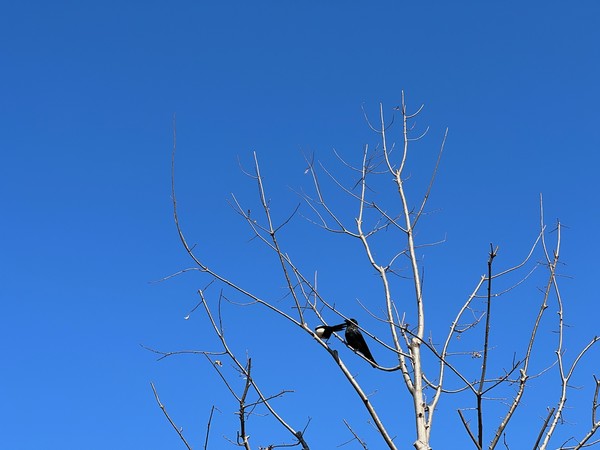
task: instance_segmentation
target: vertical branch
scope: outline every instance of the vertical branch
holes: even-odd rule
[[[407,114],[403,91],[401,109],[403,121],[403,151],[399,168],[395,169],[390,160],[390,151],[387,146],[383,108],[380,104],[381,130],[383,153],[389,171],[392,175],[401,201],[403,218],[405,225],[403,230],[406,234],[408,255],[411,265],[413,284],[415,295],[417,315],[417,329],[409,344],[410,359],[413,371],[412,380],[410,373],[403,371],[405,382],[413,399],[413,406],[415,415],[417,438],[413,445],[418,450],[424,450],[429,449],[429,436],[430,430],[427,420],[426,403],[424,399],[423,374],[420,347],[424,337],[425,327],[425,319],[420,276],[414,241],[414,224],[411,218],[410,207],[404,189],[402,176],[408,154],[409,136],[408,120],[416,116],[420,110],[411,115]],[[398,338],[394,327],[391,297],[387,283],[386,268],[374,265],[378,270],[386,288],[386,304],[393,338],[397,341],[396,345],[399,346]],[[403,359],[399,355],[401,367],[403,363]]]
[[[395,180],[402,205],[406,232],[407,244],[412,271],[414,292],[416,301],[417,317],[417,326],[416,337],[411,338],[410,349],[412,357],[414,390],[413,397],[413,403],[415,415],[417,432],[417,439],[414,445],[417,450],[429,449],[429,438],[430,430],[427,425],[426,410],[426,404],[424,399],[422,361],[420,352],[425,330],[425,318],[421,284],[414,240],[414,225],[411,220],[410,209],[405,193],[402,176],[402,171],[407,158],[409,141],[408,132],[408,119],[415,116],[407,115],[404,96],[402,92],[402,106],[403,126],[404,146],[401,166],[395,173]]]
[[[594,426],[600,426],[600,420],[597,419],[596,412],[598,408],[599,403],[598,402],[598,398],[600,390],[600,380],[597,379],[595,375],[594,374],[595,388],[592,404],[592,411],[591,418],[593,427]]]
[[[251,450],[249,442],[249,437],[246,432],[246,398],[251,385],[251,358],[248,358],[246,368],[245,366],[244,372],[246,379],[244,390],[239,400],[239,410],[240,432],[238,436],[238,445],[243,446],[245,450]]]
[[[567,399],[567,388],[568,380],[565,376],[563,357],[563,334],[564,330],[562,302],[558,295],[558,339],[556,352],[559,372],[561,380],[561,394],[553,417],[540,448],[542,450],[546,449],[559,421]],[[545,253],[549,271],[549,282],[550,286],[556,286],[556,272],[560,251],[560,222],[557,225],[557,242],[551,258],[547,249],[544,237],[542,240],[542,245]]]
[[[410,206],[405,194],[402,176],[402,171],[407,157],[409,140],[408,133],[408,119],[414,117],[416,113],[411,115],[406,114],[406,106],[404,100],[404,93],[402,93],[403,128],[404,142],[404,147],[401,167],[395,174],[395,180],[401,200],[406,228],[407,242],[413,277],[413,281],[417,306],[418,323],[416,336],[422,341],[424,337],[425,323],[424,307],[422,296],[422,291],[414,240],[414,225],[411,220],[410,211]],[[413,340],[413,344],[418,348],[418,343]],[[414,377],[417,378],[417,372]]]
[[[520,403],[525,391],[526,384],[529,378],[528,372],[529,366],[533,351],[533,348],[543,315],[548,307],[548,300],[552,284],[552,275],[551,275],[546,286],[540,307],[535,321],[531,331],[529,341],[524,359],[522,368],[520,369],[519,386],[518,390],[505,416],[497,428],[495,435],[490,444],[490,449],[495,448],[501,436],[514,414]],[[532,248],[532,253],[537,244],[538,240],[543,240],[545,232],[545,226],[543,218],[543,203],[540,197],[540,233],[536,242]],[[536,449],[551,416],[551,413],[547,419],[543,429],[540,431],[540,435],[536,443]]]
[[[207,450],[208,448],[208,444],[212,419],[215,408],[214,404],[211,408],[211,410],[208,421],[207,425],[207,429],[205,441],[204,446],[204,450]]]
[[[483,355],[481,375],[477,392],[477,406],[478,428],[478,440],[479,448],[483,448],[483,413],[482,409],[483,403],[483,398],[489,348],[489,340],[491,317],[491,297],[492,275],[492,266],[493,260],[497,254],[498,248],[494,249],[493,244],[490,244],[490,250],[488,262],[487,291],[487,298],[486,317],[484,341]]]

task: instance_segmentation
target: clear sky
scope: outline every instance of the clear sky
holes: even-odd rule
[[[156,406],[149,383],[154,380],[164,403],[197,449],[202,447],[210,405],[218,406],[210,448],[229,448],[222,436],[236,437],[230,425],[234,404],[205,360],[186,356],[157,362],[140,344],[166,350],[218,348],[200,311],[185,321],[207,279],[191,274],[158,284],[151,282],[191,265],[176,236],[170,201],[170,165],[173,113],[178,117],[178,188],[183,228],[210,264],[248,284],[262,280],[257,289],[274,299],[282,284],[269,286],[268,265],[261,265],[268,255],[226,203],[231,192],[256,209],[255,185],[239,171],[238,157],[246,168],[256,150],[278,219],[284,219],[299,201],[291,189],[310,186],[302,154],[312,154],[340,173],[331,149],[357,162],[364,144],[377,145],[377,136],[366,126],[361,108],[374,115],[381,101],[391,117],[404,89],[410,109],[426,104],[416,128],[431,127],[409,167],[416,181],[428,174],[446,126],[449,136],[423,237],[427,242],[446,238],[446,244],[424,251],[431,322],[440,320],[443,335],[451,317],[484,271],[490,241],[500,246],[498,268],[508,267],[527,251],[539,228],[539,193],[544,195],[547,221],[563,221],[563,284],[569,328],[569,357],[599,331],[596,257],[600,253],[597,172],[600,162],[600,31],[598,2],[313,2],[3,1],[0,16],[1,273],[0,448],[12,449],[182,448]],[[298,390],[279,403],[297,428],[313,417],[307,436],[318,448],[332,448],[350,438],[340,419],[346,416],[369,440],[370,448],[380,448],[360,405],[324,352],[297,329],[287,332],[268,313],[250,312],[227,308],[234,322],[229,335],[243,354],[246,342],[266,387]],[[290,251],[311,270],[320,270],[322,287],[352,315],[365,315],[354,299],[367,299],[373,276],[356,243],[336,238],[317,248],[324,236],[297,216],[288,243]],[[500,349],[524,320],[516,307],[530,297],[515,292],[494,343]],[[401,385],[387,397],[374,398],[391,424],[407,398]],[[442,420],[432,446],[452,448],[441,435],[450,432],[464,440],[454,409],[444,406],[448,419]],[[581,415],[568,416],[567,438],[589,419],[589,393],[575,396],[569,406],[585,408]],[[359,361],[351,361],[370,391],[390,382]],[[597,352],[582,365],[578,385],[591,386],[591,372],[600,375]],[[256,441],[274,426],[268,419],[255,418],[252,425]],[[528,401],[554,400],[557,392],[533,389]],[[412,423],[391,426],[400,439],[413,431]],[[542,407],[528,416],[535,425],[545,413]],[[533,296],[544,282],[535,279],[529,288]],[[331,404],[332,414],[321,413],[322,404]],[[265,323],[280,332],[269,337]]]

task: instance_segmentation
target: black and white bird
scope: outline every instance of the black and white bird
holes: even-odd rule
[[[337,332],[341,331],[346,327],[346,323],[342,323],[342,324],[330,326],[325,325],[321,325],[315,328],[315,333],[320,339],[326,340],[330,338],[333,332]]]
[[[345,334],[346,344],[351,348],[356,351],[360,353],[367,359],[371,362],[373,367],[376,367],[376,363],[369,349],[363,336],[358,327],[358,322],[354,319],[345,320],[346,329]]]

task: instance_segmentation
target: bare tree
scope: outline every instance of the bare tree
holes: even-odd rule
[[[226,335],[222,310],[223,302],[241,308],[265,308],[270,321],[281,321],[302,331],[309,339],[306,345],[316,345],[331,356],[331,360],[357,396],[386,448],[405,448],[409,442],[418,450],[429,450],[435,417],[441,403],[448,402],[456,411],[455,421],[462,426],[476,449],[510,447],[509,426],[519,410],[528,407],[523,400],[531,380],[558,374],[557,399],[544,411],[528,411],[532,431],[530,442],[519,442],[518,448],[548,449],[565,416],[567,397],[575,369],[600,338],[594,336],[574,358],[566,359],[564,305],[558,282],[562,224],[552,227],[550,244],[540,196],[540,223],[537,235],[520,260],[497,271],[494,267],[502,252],[490,243],[485,273],[475,282],[470,294],[461,303],[448,329],[429,329],[426,320],[426,307],[442,300],[424,298],[424,265],[418,253],[429,246],[443,242],[417,242],[417,232],[425,219],[448,133],[443,134],[432,174],[417,202],[406,190],[412,178],[407,170],[409,151],[425,133],[413,135],[413,122],[423,107],[409,114],[402,94],[402,104],[394,110],[401,120],[401,145],[397,147],[388,140],[389,127],[380,104],[377,126],[372,124],[365,113],[368,124],[381,140],[375,150],[365,146],[358,166],[335,154],[351,177],[349,182],[307,156],[306,172],[312,178],[311,191],[298,191],[304,218],[324,231],[354,241],[378,279],[381,294],[360,304],[366,318],[383,326],[375,333],[350,318],[346,306],[335,302],[319,289],[316,273],[306,273],[282,244],[287,225],[299,215],[300,205],[278,223],[274,217],[256,152],[253,159],[253,170],[245,173],[255,182],[262,217],[258,217],[233,194],[231,205],[256,238],[270,251],[279,268],[278,283],[284,282],[286,294],[284,300],[270,298],[237,282],[236,275],[211,268],[211,256],[190,246],[181,226],[175,189],[175,138],[172,165],[172,195],[174,219],[181,242],[195,265],[188,270],[198,271],[206,279],[197,308],[201,306],[221,348],[166,352],[154,350],[162,358],[187,352],[205,357],[237,404],[238,428],[233,444],[250,450],[248,419],[262,410],[290,435],[288,444],[269,442],[258,448],[297,446],[307,450],[312,443],[319,449],[318,436],[310,436],[309,421],[294,425],[279,413],[274,401],[287,393],[285,389],[269,395],[251,370],[255,364],[249,356],[239,357],[228,342],[239,337]],[[520,320],[519,326],[529,330],[521,348],[512,349],[514,357],[507,360],[496,354],[491,343],[493,334],[511,333],[509,325],[496,318],[500,297],[511,294],[544,270],[547,278],[536,299],[528,298],[528,304],[537,303],[537,313]],[[398,392],[406,396],[403,407],[411,409],[414,422],[411,434],[408,426],[381,417],[367,390],[346,364],[347,358],[359,357],[372,364],[379,376],[394,378]],[[562,449],[578,449],[599,443],[595,435],[600,423],[597,413],[600,382],[594,377],[594,388],[589,395],[591,424],[558,446]],[[546,345],[538,344],[540,333],[549,331],[543,327],[550,305],[559,313],[554,324],[554,358],[544,367],[533,363],[536,353],[548,354]],[[324,184],[335,186],[354,205],[352,210],[338,208]],[[152,384],[158,404],[187,447],[192,448],[168,414]],[[356,444],[366,449],[368,443],[340,416]],[[225,359],[245,382],[237,389],[231,374],[223,370]],[[374,359],[363,337],[388,355]],[[326,340],[330,337],[350,350],[343,355]],[[246,300],[243,304],[228,298],[227,291]],[[203,448],[208,448],[212,409]],[[333,317],[339,324],[331,328],[326,319]],[[394,196],[379,194],[384,188]],[[343,338],[340,332],[345,326],[348,334]]]

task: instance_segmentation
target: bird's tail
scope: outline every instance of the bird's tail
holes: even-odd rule
[[[341,323],[341,324],[330,326],[331,330],[335,332],[337,332],[342,331],[345,327],[346,329],[346,323]]]

